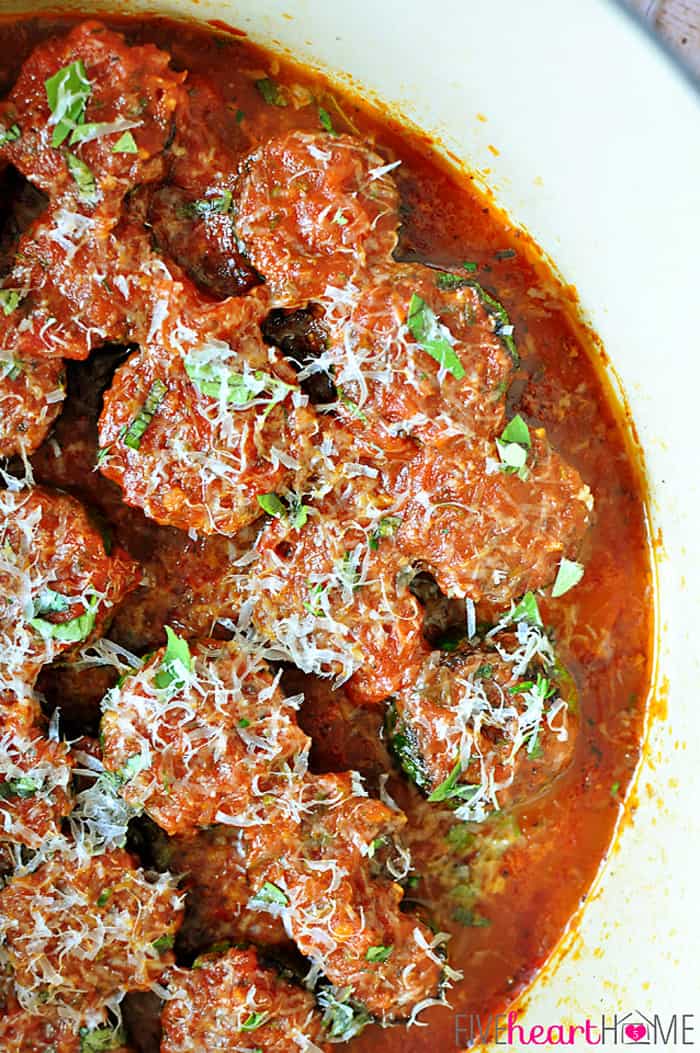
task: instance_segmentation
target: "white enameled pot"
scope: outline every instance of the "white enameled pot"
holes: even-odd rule
[[[579,920],[526,997],[525,1024],[581,1024],[604,1013],[658,1015],[666,1032],[672,1014],[678,1014],[676,1038],[666,1048],[682,1048],[681,1015],[699,1014],[686,1022],[686,1039],[700,1043],[700,910],[697,903],[700,862],[700,761],[696,752],[700,728],[700,437],[700,338],[696,313],[700,297],[700,98],[692,85],[623,10],[607,0],[448,0],[437,5],[415,0],[109,0],[54,0],[51,9],[169,14],[204,20],[218,19],[244,30],[251,38],[353,82],[431,132],[471,169],[490,170],[487,179],[501,205],[532,234],[579,293],[583,310],[602,339],[632,414],[646,462],[651,494],[650,535],[661,542],[658,552],[658,646],[655,689],[668,703],[666,719],[650,720],[647,751],[611,854]],[[0,0],[0,12],[35,12],[47,6],[34,0]]]

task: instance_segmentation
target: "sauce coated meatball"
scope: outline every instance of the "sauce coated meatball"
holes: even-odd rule
[[[65,375],[62,361],[48,361],[36,358],[17,357],[10,351],[0,351],[0,457],[9,457],[18,453],[30,454],[38,448],[61,411],[65,393]]]

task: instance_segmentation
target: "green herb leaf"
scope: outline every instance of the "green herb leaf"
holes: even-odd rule
[[[264,512],[276,518],[281,518],[285,516],[287,510],[285,505],[276,493],[271,492],[257,496],[257,502]]]
[[[152,945],[155,950],[161,953],[170,949],[174,946],[175,938],[174,934],[170,933],[164,935],[153,941]]]
[[[33,797],[41,787],[34,780],[28,776],[22,776],[17,778],[4,781],[0,785],[0,799],[10,799],[14,798],[27,799]]]
[[[451,335],[448,329],[440,323],[436,315],[420,296],[414,293],[411,298],[408,309],[407,324],[410,332],[421,348],[439,363],[441,368],[452,374],[458,381],[464,377],[465,371],[453,347]]]
[[[619,794],[620,786],[621,785],[619,781],[615,781],[611,786],[610,790],[611,796],[615,797]]]
[[[0,306],[5,316],[9,316],[19,305],[23,298],[22,294],[22,290],[15,288],[0,289]]]
[[[386,734],[391,750],[405,773],[414,784],[423,790],[429,786],[429,779],[425,769],[424,761],[421,755],[412,729],[399,715],[395,702],[391,702],[387,708],[385,723]]]
[[[68,169],[78,188],[78,193],[80,200],[87,204],[94,205],[97,200],[97,190],[94,176],[88,165],[74,154],[66,152],[65,156]]]
[[[258,1029],[268,1020],[270,1015],[269,1012],[252,1012],[249,1016],[241,1025],[241,1031],[248,1032]]]
[[[478,263],[473,261],[466,261],[462,263],[462,268],[467,271],[472,273],[478,270]]]
[[[452,913],[452,919],[465,927],[487,927],[491,925],[491,921],[470,909],[459,906],[454,909]]]
[[[466,286],[469,284],[468,280],[462,275],[446,272],[439,274],[436,279],[436,284],[439,289],[444,290],[455,290]]]
[[[127,1040],[125,1031],[122,1027],[112,1028],[108,1026],[104,1026],[91,1030],[85,1027],[81,1028],[79,1032],[80,1040],[80,1053],[108,1053],[113,1050],[117,1050],[124,1046]]]
[[[515,250],[511,248],[499,250],[494,253],[495,258],[501,260],[508,259],[516,257],[517,254]]]
[[[352,999],[352,987],[341,988],[327,987],[320,990],[317,997],[319,1005],[323,1011],[322,1023],[330,1038],[339,1041],[348,1041],[359,1034],[370,1023],[371,1017],[365,1008],[360,1004]]]
[[[233,199],[231,191],[225,190],[219,195],[195,200],[186,206],[186,210],[188,214],[200,217],[204,217],[214,214],[227,214],[231,212]]]
[[[154,679],[155,686],[159,689],[171,688],[178,691],[187,682],[187,675],[192,671],[192,658],[187,641],[176,634],[170,626],[165,626],[167,645],[157,673]]]
[[[113,893],[113,888],[104,888],[101,892],[97,900],[97,906],[101,907],[105,906],[111,897]]]
[[[388,960],[391,956],[394,950],[393,946],[389,946],[377,945],[378,946],[373,946],[368,949],[365,956],[366,960],[371,963],[382,963]]]
[[[33,600],[33,615],[36,617],[51,613],[61,613],[67,610],[72,603],[66,596],[47,587]]]
[[[578,584],[584,576],[584,568],[582,564],[562,557],[551,594],[553,598],[557,598],[563,595]]]
[[[12,359],[0,359],[0,379],[8,379],[12,381],[19,379],[23,371],[21,363],[19,361]]]
[[[142,754],[135,754],[129,757],[117,774],[120,783],[124,783],[129,781],[135,777],[142,771],[151,766],[147,757]]]
[[[8,143],[13,142],[19,139],[21,135],[20,128],[16,123],[7,128],[0,128],[0,149]]]
[[[80,615],[68,621],[56,623],[45,620],[40,617],[31,618],[28,624],[39,632],[42,637],[55,639],[60,642],[69,643],[80,642],[88,636],[94,627],[96,619],[96,611],[98,604],[98,598],[94,596],[88,600],[87,609]]]
[[[334,224],[338,225],[342,227],[348,225],[348,219],[345,217],[340,209],[337,209],[331,221]]]
[[[60,146],[77,125],[83,122],[86,105],[91,93],[91,86],[82,60],[78,60],[60,69],[56,74],[44,81],[48,104],[52,114],[54,128],[51,144],[54,148]]]
[[[493,675],[493,665],[489,663],[484,663],[478,667],[473,676],[473,679],[490,679]]]
[[[156,379],[151,386],[143,406],[126,430],[123,440],[124,444],[131,449],[138,450],[143,437],[168,390],[166,385],[160,380]]]
[[[260,890],[256,893],[251,901],[251,904],[275,904],[281,906],[289,906],[289,900],[285,892],[272,882],[265,882],[262,886]]]
[[[509,615],[509,620],[514,623],[520,621],[525,621],[536,626],[542,626],[543,624],[535,595],[531,592],[527,592],[522,598],[518,604],[514,606]]]
[[[310,585],[309,590],[310,600],[303,601],[304,609],[316,617],[323,615],[323,609],[319,602],[321,598],[327,590],[327,586],[321,583]]]
[[[263,78],[255,81],[255,86],[266,103],[281,107],[285,107],[287,102],[278,85],[271,78]]]
[[[428,797],[428,802],[442,802],[454,796],[458,785],[458,781],[462,771],[462,765],[458,759],[450,774]]]
[[[320,106],[318,109],[319,120],[322,127],[328,133],[335,135],[337,134],[334,128],[331,117],[327,110]]]
[[[134,154],[138,153],[138,147],[131,131],[125,131],[119,138],[112,147],[112,152],[115,153]]]
[[[495,332],[510,355],[515,365],[519,364],[520,360],[513,334],[513,327],[505,307],[489,293],[475,280],[471,280],[467,283],[476,290],[485,309],[495,320]]]
[[[367,424],[368,419],[366,415],[355,401],[350,398],[345,392],[341,386],[337,386],[336,390],[338,399],[343,405],[347,407],[353,417]]]
[[[284,397],[292,387],[263,371],[257,371],[244,375],[235,371],[228,365],[229,349],[223,343],[221,347],[214,346],[192,351],[186,356],[184,364],[188,376],[198,390],[208,397],[223,401],[228,405],[244,407],[266,391],[271,392],[273,404]]]
[[[516,443],[521,445],[528,449],[531,449],[531,439],[528,426],[521,416],[518,414],[508,423],[501,434],[500,439],[505,443]]]
[[[377,526],[370,536],[369,541],[369,547],[373,550],[377,550],[379,546],[379,541],[383,538],[392,537],[400,527],[402,521],[401,517],[392,516],[382,518]]]

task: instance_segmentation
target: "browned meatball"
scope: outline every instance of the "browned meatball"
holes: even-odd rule
[[[553,582],[562,557],[575,558],[592,515],[593,497],[578,473],[551,448],[543,430],[532,431],[525,478],[502,471],[497,445],[455,438],[437,449],[426,448],[398,475],[395,485],[402,523],[396,534],[396,544],[406,557],[418,561],[433,573],[444,594],[490,600],[503,605],[529,591]]]
[[[198,960],[197,967],[190,971],[175,968],[166,975],[171,994],[162,1013],[163,1034],[160,1053],[200,1053],[204,1050],[230,1050],[272,1053],[288,1053],[292,1049],[305,1053],[319,1048],[326,1049],[320,1015],[316,1009],[313,996],[302,988],[283,979],[273,971],[260,966],[255,950],[230,950],[224,956],[208,955]]]
[[[17,128],[19,135],[4,146],[1,153],[38,187],[70,207],[115,211],[125,193],[133,186],[158,179],[163,174],[163,151],[170,135],[174,112],[185,76],[168,70],[170,56],[151,45],[129,48],[121,35],[92,20],[78,24],[66,36],[54,36],[37,46],[26,61],[8,98],[0,108],[0,124]]]
[[[73,761],[66,743],[47,739],[35,724],[28,721],[22,711],[22,707],[3,709],[0,716],[0,841],[21,844],[38,850],[44,840],[59,835],[61,819],[69,813],[72,807],[71,780]]]
[[[138,577],[137,565],[119,549],[107,556],[104,540],[79,503],[71,497],[39,488],[0,492],[0,515],[2,522],[0,554],[0,670],[5,684],[21,697],[34,682],[41,667],[69,648],[97,634],[125,593],[136,585]]]
[[[168,833],[186,833],[211,824],[219,817],[255,822],[265,811],[265,793],[276,795],[285,788],[287,767],[303,764],[309,741],[297,726],[293,700],[285,700],[261,658],[237,650],[236,645],[207,640],[191,647],[173,635],[168,648],[156,652],[136,675],[130,677],[105,699],[102,726],[105,768],[123,778],[122,795],[129,804],[141,805]]]
[[[384,159],[353,137],[294,131],[264,144],[243,161],[234,214],[236,229],[254,266],[267,280],[276,304],[289,306],[320,297],[328,285],[341,286],[369,264],[388,261],[397,242],[398,194],[393,180],[387,173]]]
[[[421,920],[399,911],[403,891],[397,883],[372,874],[372,860],[405,824],[405,816],[379,801],[368,798],[350,774],[308,777],[303,789],[301,821],[279,819],[266,827],[245,829],[249,847],[249,881],[258,890],[255,902],[284,918],[285,926],[299,947],[339,991],[349,989],[353,1000],[384,1022],[407,1018],[426,999],[438,997],[443,977],[443,961],[437,949],[440,943]],[[388,867],[398,876],[405,876],[407,861],[390,853]]]
[[[518,635],[499,633],[491,638],[491,647],[462,648],[452,653],[436,651],[427,658],[413,683],[396,694],[387,720],[394,750],[407,773],[435,801],[450,801],[457,806],[457,817],[480,821],[496,810],[503,809],[537,796],[570,764],[575,746],[577,727],[577,708],[573,681],[555,665],[553,653],[542,629],[522,621]]]
[[[59,360],[50,361],[24,357],[20,359],[10,352],[2,351],[0,355],[0,457],[9,457],[17,453],[31,454],[41,444],[61,410],[65,394],[65,375],[63,362]]]
[[[168,950],[181,919],[182,900],[169,875],[150,877],[136,868],[134,858],[124,851],[114,851],[83,861],[75,854],[58,852],[31,874],[13,878],[0,893],[0,932],[12,970],[18,999],[23,1008],[40,1015],[51,1015],[58,1006],[83,1012],[87,1007],[99,1008],[127,990],[148,990],[174,958]]]
[[[394,264],[373,270],[361,280],[327,292],[324,297],[325,321],[329,334],[327,351],[306,369],[331,368],[339,396],[335,412],[348,422],[359,419],[381,446],[396,435],[410,435],[423,442],[442,443],[451,436],[462,434],[491,437],[501,430],[505,417],[505,396],[514,363],[496,331],[497,323],[484,307],[478,289],[465,277],[445,286],[444,281],[453,277],[422,266]]]

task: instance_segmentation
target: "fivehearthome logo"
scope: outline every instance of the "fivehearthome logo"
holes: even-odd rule
[[[456,1014],[455,1019],[455,1042],[457,1047],[464,1048],[478,1042],[506,1046],[517,1049],[530,1046],[566,1046],[584,1049],[591,1046],[652,1046],[678,1048],[695,1045],[695,1015],[691,1013],[676,1013],[667,1015],[647,1014],[635,1009],[623,1014],[608,1014],[587,1018],[579,1023],[524,1024],[518,1022],[518,1013],[514,1011],[504,1014],[491,1014],[485,1018],[477,1014]]]

